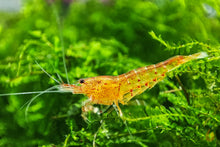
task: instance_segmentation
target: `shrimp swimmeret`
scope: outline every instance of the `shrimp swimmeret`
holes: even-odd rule
[[[115,104],[122,118],[123,114],[119,106],[119,102],[124,105],[128,103],[133,97],[142,93],[146,90],[151,88],[155,86],[158,82],[163,80],[168,72],[180,66],[180,65],[192,60],[207,57],[207,55],[204,51],[199,53],[197,53],[187,56],[183,56],[179,55],[171,58],[163,62],[156,64],[139,68],[123,74],[116,76],[100,76],[82,79],[79,80],[77,84],[60,84],[52,87],[42,92],[30,92],[33,93],[40,93],[29,101],[26,110],[26,115],[28,109],[30,105],[36,98],[45,93],[58,92],[70,92],[74,94],[84,94],[90,99],[86,103],[82,108],[82,112],[83,112],[82,116],[91,110],[91,106],[94,104],[111,105]],[[51,77],[42,67],[41,69]],[[56,79],[52,78],[58,83],[60,83]],[[58,91],[50,91],[55,89],[58,89]],[[5,94],[0,94],[1,97]],[[25,94],[30,94],[28,93],[22,93]],[[17,94],[22,94],[21,92]]]

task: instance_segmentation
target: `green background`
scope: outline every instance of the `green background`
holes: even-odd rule
[[[57,73],[62,77],[63,81],[67,83],[63,59],[63,49],[70,84],[81,78],[92,77],[100,75],[119,75],[136,68],[157,63],[179,54],[188,55],[202,51],[208,52],[208,58],[187,63],[169,74],[164,80],[151,89],[132,99],[129,105],[120,105],[124,115],[124,119],[119,118],[115,110],[105,113],[101,116],[92,112],[88,114],[88,121],[83,120],[81,113],[82,104],[87,98],[82,95],[74,95],[70,93],[50,93],[39,96],[29,107],[27,118],[25,114],[26,102],[36,95],[13,95],[0,97],[0,146],[122,146],[162,146],[166,147],[177,146],[220,146],[220,63],[220,47],[219,43],[220,35],[220,1],[212,0],[198,0],[194,1],[188,0],[115,0],[97,1],[93,0],[83,1],[78,0],[68,4],[60,1],[26,0],[21,10],[16,13],[0,12],[0,94],[22,92],[41,91],[58,84],[42,71],[36,63],[36,61],[50,74],[58,80]],[[101,110],[105,110],[106,106],[95,105]],[[141,105],[137,105],[136,100],[140,100]],[[182,89],[186,90],[187,96]],[[188,104],[187,98],[190,100]]]

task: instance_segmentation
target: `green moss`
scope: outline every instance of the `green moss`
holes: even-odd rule
[[[85,2],[75,1],[67,7],[59,1],[53,5],[41,0],[34,1],[26,1],[21,11],[15,14],[0,13],[0,71],[0,94],[30,91],[42,91],[57,84],[40,69],[35,60],[50,74],[57,79],[57,72],[61,77],[67,83],[64,66],[62,49],[65,48],[65,60],[70,81],[73,84],[77,79],[102,75],[118,75],[139,67],[156,63],[178,54],[188,55],[197,52],[204,51],[208,53],[208,58],[190,62],[173,71],[161,82],[149,90],[131,100],[129,105],[120,105],[124,114],[123,120],[119,117],[114,109],[110,108],[109,113],[105,113],[101,116],[94,113],[89,113],[87,122],[82,119],[81,114],[82,102],[88,98],[84,96],[61,93],[42,94],[29,108],[27,120],[25,118],[25,108],[19,109],[35,95],[0,96],[0,146],[91,146],[95,144],[101,146],[220,146],[220,116],[219,112],[220,104],[220,66],[219,33],[220,27],[219,16],[220,10],[218,1],[212,0],[203,0],[191,2],[187,0],[165,1],[146,1],[138,0],[134,1],[120,0],[103,3],[92,0]],[[141,105],[134,104],[136,99],[140,100]],[[105,111],[105,106],[95,105]],[[184,89],[188,95],[183,90]]]

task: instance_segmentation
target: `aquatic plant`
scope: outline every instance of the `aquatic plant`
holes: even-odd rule
[[[124,145],[131,146],[220,146],[220,88],[220,67],[219,32],[220,28],[219,17],[220,10],[218,1],[211,0],[190,2],[186,0],[168,1],[146,1],[138,0],[134,1],[120,0],[104,3],[92,0],[87,2],[75,1],[69,5],[63,5],[60,0],[52,4],[42,0],[26,1],[22,10],[17,14],[1,13],[0,30],[0,94],[30,91],[41,91],[56,84],[54,80],[50,78],[40,69],[35,60],[50,74],[57,79],[57,72],[61,77],[67,83],[63,59],[63,47],[65,51],[65,60],[70,82],[74,82],[80,78],[91,77],[99,75],[118,75],[139,67],[157,63],[178,54],[187,55],[201,51],[205,51],[210,56],[206,59],[190,62],[171,72],[168,77],[151,89],[138,96],[128,105],[120,105],[125,117],[121,119],[115,110],[100,115],[93,113],[88,114],[89,122],[85,122],[81,116],[82,101],[87,100],[86,96],[63,93],[52,93],[42,95],[30,105],[27,119],[25,119],[25,108],[20,108],[35,95],[15,95],[0,97],[0,146],[50,146],[54,145],[61,146],[120,146]],[[101,110],[107,107],[97,105]]]

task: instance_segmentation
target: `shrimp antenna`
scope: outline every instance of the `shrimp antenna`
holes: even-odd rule
[[[58,73],[57,71],[56,74],[61,83],[64,83],[61,77]],[[53,69],[55,69],[55,68],[52,64]]]
[[[40,67],[42,71],[46,74],[56,82],[59,84],[62,84],[60,82],[53,77],[47,72],[42,68],[44,67],[41,67],[39,63],[35,60],[36,64]]]
[[[62,83],[64,83],[61,77],[58,73],[57,74],[56,72],[57,76]]]
[[[27,104],[27,106],[25,110],[25,118],[27,121],[28,110],[32,102],[37,99],[40,95],[50,92],[50,90],[52,90],[58,88],[59,85],[55,85],[55,86],[49,88],[35,96],[29,101],[22,106],[22,107]]]
[[[0,94],[0,96],[5,96],[18,95],[23,95],[36,94],[44,92],[45,91],[34,91],[32,92],[26,92],[12,93]],[[50,91],[50,93],[56,93],[61,91]]]
[[[54,12],[56,19],[57,23],[59,32],[59,36],[61,43],[62,52],[62,56],[64,67],[65,72],[67,80],[67,83],[70,84],[68,76],[67,67],[66,68],[65,53],[64,44],[62,30],[61,19],[59,18],[57,10],[54,4],[53,5],[52,3]]]
[[[61,39],[62,53],[63,62],[66,75],[68,85],[70,82],[69,81],[67,69],[65,59],[65,54],[64,43],[61,30],[60,31],[61,27],[61,25],[59,31],[60,33],[59,34]]]

